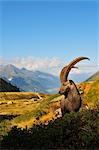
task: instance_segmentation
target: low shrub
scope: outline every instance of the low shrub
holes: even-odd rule
[[[57,119],[53,121],[50,121],[48,125],[42,124],[38,125],[34,125],[32,128],[28,129],[27,128],[25,129],[17,128],[17,126],[14,126],[10,132],[9,131],[8,135],[4,136],[2,141],[1,142],[1,148],[10,149],[30,149],[28,148],[36,149],[40,148],[41,149],[84,149],[96,149],[98,148],[99,134],[98,110],[89,110],[85,111],[82,111],[77,113],[73,113],[67,114],[62,118]]]

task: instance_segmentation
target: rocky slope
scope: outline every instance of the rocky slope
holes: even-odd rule
[[[12,85],[1,78],[0,79],[0,92],[19,92],[19,89],[15,86]]]

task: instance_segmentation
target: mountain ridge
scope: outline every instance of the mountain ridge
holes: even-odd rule
[[[17,87],[12,85],[12,84],[7,82],[1,78],[0,79],[0,92],[20,92],[18,88]]]
[[[51,93],[49,92],[53,93],[55,90],[56,92],[57,87],[59,87],[59,81],[58,77],[55,76],[50,74],[38,71],[32,71],[25,69],[27,68],[23,68],[21,69],[16,67],[16,66],[9,64],[10,65],[1,66],[0,69],[0,74],[1,74],[0,76],[5,80],[13,85],[17,86],[17,87],[22,90],[20,91],[36,92]],[[51,90],[52,88],[52,91]]]
[[[6,81],[10,83],[15,86],[17,86],[20,90],[21,91],[33,92],[48,93],[57,93],[60,86],[60,82],[58,77],[51,74],[39,71],[34,71],[28,70],[25,68],[18,68],[15,66],[11,64],[6,65],[0,66],[0,77],[4,79]],[[82,81],[80,83],[89,81],[93,80],[91,78],[99,77],[99,72],[98,70],[95,74],[89,73],[85,73],[87,72],[80,74],[70,74],[68,78],[68,79],[72,79],[75,83],[79,83],[78,80]]]
[[[91,81],[96,81],[94,80],[99,79],[99,71],[98,71],[95,73],[86,80],[86,82]]]

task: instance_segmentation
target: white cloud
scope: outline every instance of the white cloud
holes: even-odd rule
[[[6,58],[6,60],[1,57],[0,58],[0,64],[12,64],[19,68],[23,68],[23,67],[29,70],[35,70],[33,71],[38,70],[45,72],[48,72],[52,74],[57,75],[57,74],[59,71],[61,64],[62,66],[62,61],[58,58],[54,57],[50,58],[44,57],[46,58],[37,58],[28,56],[28,57],[21,58],[19,57],[13,59],[7,60]]]
[[[23,68],[23,67],[29,70],[39,70],[45,72],[46,72],[59,76],[59,74],[61,70],[66,64],[66,62],[64,62],[58,58],[54,57],[50,58],[45,57],[47,58],[38,58],[27,56],[29,57],[26,57],[22,58],[18,57],[14,59],[8,60],[2,59],[4,58],[0,57],[0,64],[10,64],[8,63],[15,65],[16,67]],[[81,62],[78,64],[75,65],[78,66],[78,69],[72,69],[71,74],[78,74],[90,72],[96,72],[97,70],[97,66],[96,66],[93,64],[90,65],[90,62],[88,67],[88,62],[86,67],[85,63],[84,65],[83,62]]]
[[[54,58],[37,58],[31,57],[28,57],[24,58],[17,58],[13,60],[12,59],[10,63],[20,68],[24,67],[29,70],[39,70],[44,72],[48,72],[52,74],[57,75],[59,69],[62,63],[62,61],[58,58],[52,57]]]

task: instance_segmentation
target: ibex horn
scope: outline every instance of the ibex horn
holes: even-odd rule
[[[61,84],[63,82],[63,78],[65,71],[67,67],[66,65],[61,71],[60,74],[60,78]],[[74,66],[71,68],[77,68],[78,70],[78,67]]]
[[[91,60],[89,58],[85,57],[79,57],[77,58],[72,61],[71,61],[69,65],[63,68],[61,72],[62,72],[64,73],[60,73],[60,76],[61,80],[60,78],[61,82],[66,82],[68,77],[69,71],[70,73],[71,68],[75,68],[74,65],[80,61],[86,59]]]

